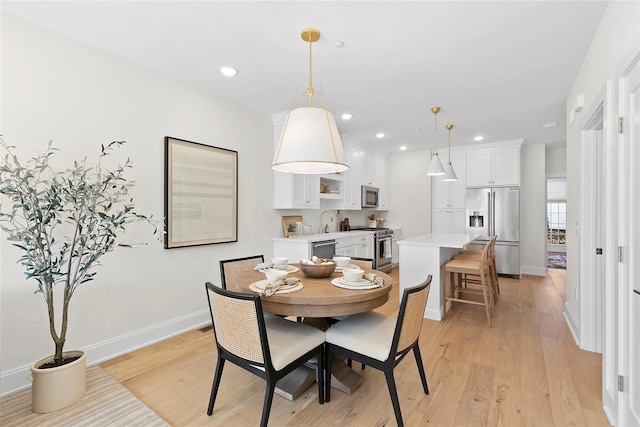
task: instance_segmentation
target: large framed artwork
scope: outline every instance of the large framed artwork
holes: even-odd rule
[[[164,197],[165,233],[164,245],[166,249],[189,246],[231,242],[237,242],[237,152],[235,151],[183,140],[166,136],[165,141],[165,170]]]

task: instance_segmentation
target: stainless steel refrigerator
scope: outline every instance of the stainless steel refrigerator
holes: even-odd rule
[[[483,245],[497,235],[495,250],[496,256],[496,267],[499,274],[514,276],[520,276],[519,227],[519,187],[505,187],[503,188],[479,188],[466,190],[466,233],[480,235],[477,242]]]

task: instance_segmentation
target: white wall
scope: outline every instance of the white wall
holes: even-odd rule
[[[545,144],[526,144],[522,146],[521,159],[521,180],[520,203],[521,208],[520,219],[520,240],[521,270],[523,274],[546,276],[546,188],[545,165]]]
[[[566,161],[566,146],[559,147],[547,148],[545,153],[545,157],[546,177],[565,177],[567,168]]]
[[[615,83],[617,67],[634,42],[640,37],[640,2],[629,2],[613,1],[608,4],[607,8],[567,99],[567,268],[567,277],[566,302],[567,314],[573,324],[579,325],[579,295],[580,285],[579,270],[580,188],[580,167],[578,159],[580,159],[580,123],[602,91],[608,81]],[[614,165],[608,164],[605,171],[605,205],[608,210],[615,206],[616,180],[617,170]],[[585,106],[581,112],[576,113],[573,124],[569,123],[570,110],[576,94],[584,94]],[[614,241],[604,251],[607,256],[615,258],[616,250]],[[610,221],[607,225],[608,238],[613,238],[616,231],[614,222]],[[615,123],[606,123],[605,128],[614,133]],[[615,279],[615,272],[608,271],[608,282]],[[605,142],[614,140],[614,135],[604,135]],[[616,265],[615,259],[608,258],[607,265]],[[615,213],[610,213],[606,216],[615,218]]]
[[[268,258],[272,251],[272,236],[281,235],[280,214],[273,210],[272,172],[270,166],[273,150],[273,125],[270,117],[195,89],[3,13],[2,18],[2,95],[1,130],[5,142],[17,146],[20,153],[29,155],[44,149],[50,138],[61,151],[56,160],[62,163],[98,152],[100,144],[119,139],[128,141],[120,153],[133,159],[134,167],[131,177],[137,182],[134,194],[138,210],[159,219],[163,217],[163,139],[166,135],[239,151],[239,207],[238,242],[168,250],[145,229],[134,227],[124,240],[147,241],[150,245],[129,249],[118,249],[104,257],[95,280],[80,287],[71,303],[67,349],[80,348],[89,350],[89,359],[94,363],[206,322],[208,314],[204,289],[204,281],[219,283],[219,259],[264,253]],[[10,245],[3,233],[0,240],[1,354],[2,393],[27,385],[25,370],[31,363],[53,352],[54,347],[49,335],[45,304],[40,295],[34,295],[35,283],[26,281],[18,264],[19,250]]]
[[[415,152],[395,154],[390,157],[390,207],[385,225],[394,228],[402,228],[402,240],[431,232],[431,178],[426,173],[431,154],[427,150]]]

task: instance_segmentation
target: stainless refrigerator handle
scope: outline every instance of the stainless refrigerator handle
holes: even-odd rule
[[[491,200],[491,192],[490,190],[487,194],[488,199],[487,204],[487,226],[488,236],[491,237],[492,233],[492,221]]]
[[[491,237],[495,236],[495,192],[492,191],[492,203],[491,210],[492,214],[491,219],[491,229],[492,227],[491,233]]]

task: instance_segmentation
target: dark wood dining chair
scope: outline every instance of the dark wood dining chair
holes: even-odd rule
[[[319,403],[324,404],[325,391],[323,374],[325,333],[317,328],[300,323],[291,322],[276,316],[264,317],[260,296],[233,292],[216,286],[207,281],[205,285],[217,348],[217,363],[207,413],[212,415],[217,394],[225,362],[229,361],[267,381],[260,426],[267,426],[277,380],[278,381],[315,356],[318,362],[316,369],[318,384]]]
[[[246,257],[232,259],[220,260],[219,263],[220,267],[221,283],[222,288],[227,289],[229,284],[234,284],[238,275],[251,271],[259,264],[264,262],[264,255],[255,255]]]
[[[326,394],[326,401],[330,402],[331,378],[331,353],[339,354],[384,372],[398,426],[402,427],[403,423],[393,371],[395,367],[409,352],[413,350],[419,374],[422,382],[424,393],[429,394],[428,386],[418,343],[432,277],[430,274],[422,284],[404,290],[397,320],[373,311],[350,316],[343,320],[331,326],[326,332],[325,356]]]

